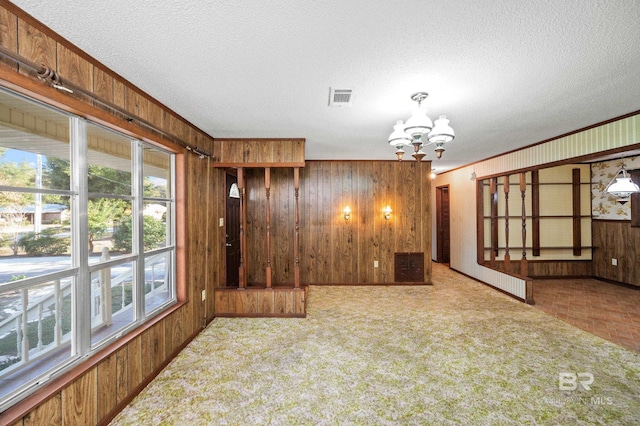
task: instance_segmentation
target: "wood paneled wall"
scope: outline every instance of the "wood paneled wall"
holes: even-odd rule
[[[307,161],[305,167],[300,169],[300,262],[302,283],[337,284],[394,283],[394,252],[423,252],[426,260],[424,282],[431,283],[431,249],[430,162],[399,161]],[[273,282],[282,284],[294,282],[293,256],[294,204],[293,169],[271,169],[271,221]],[[247,273],[249,283],[264,283],[266,266],[264,169],[247,169],[248,208],[247,251]],[[383,210],[388,204],[393,211],[390,220],[384,220]],[[351,209],[351,219],[345,222],[343,210],[348,205]],[[378,268],[374,267],[374,261],[378,261]]]
[[[221,317],[282,317],[291,318],[295,317],[302,318],[306,317],[306,311],[305,306],[308,287],[295,289],[290,287],[274,287],[270,289],[256,288],[237,289],[233,288],[223,288],[215,290],[216,316]]]
[[[178,202],[185,207],[177,242],[184,254],[177,265],[179,272],[179,293],[183,304],[169,314],[146,325],[143,331],[135,331],[78,366],[71,375],[52,380],[38,392],[0,414],[0,424],[25,425],[81,424],[90,425],[106,421],[159,372],[202,327],[204,323],[214,318],[214,289],[221,279],[219,267],[224,257],[224,235],[214,218],[224,217],[224,170],[214,168],[212,161],[189,154],[181,147],[159,138],[156,134],[96,107],[90,102],[53,90],[7,61],[0,64],[0,84],[149,141],[173,148],[179,154],[177,176],[179,190]],[[10,3],[0,0],[0,45],[31,61],[51,67],[66,81],[79,86],[145,120],[154,124],[157,128],[186,142],[213,151],[213,139],[57,35]],[[201,300],[202,290],[206,290],[206,300]]]
[[[633,285],[640,286],[640,228],[631,226],[630,221],[597,220],[593,220],[592,224],[593,240],[593,269],[596,277]],[[617,266],[612,265],[612,259],[617,259]]]
[[[258,167],[262,166],[266,163],[272,164],[272,167],[304,167],[305,159],[304,153],[305,139],[231,139],[215,138],[216,144],[213,153],[217,163],[217,167]]]

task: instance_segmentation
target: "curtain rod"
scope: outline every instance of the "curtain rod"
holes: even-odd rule
[[[0,56],[11,60],[35,73],[39,80],[62,92],[70,94],[80,95],[91,100],[100,106],[100,107],[113,115],[118,116],[130,123],[137,124],[166,139],[179,145],[202,158],[213,158],[212,153],[204,148],[192,145],[175,136],[157,128],[155,125],[139,117],[135,116],[124,109],[99,97],[72,83],[63,80],[58,73],[47,66],[43,65],[39,65],[9,50],[0,45]]]

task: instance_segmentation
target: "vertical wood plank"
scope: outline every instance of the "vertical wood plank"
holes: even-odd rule
[[[115,105],[125,109],[126,99],[126,88],[125,83],[118,79],[114,79],[113,86],[113,101]]]
[[[93,67],[89,62],[61,44],[58,44],[57,56],[58,70],[59,74],[63,77],[63,81],[69,81],[83,89],[90,92],[93,88]]]
[[[151,329],[147,329],[141,336],[141,370],[143,381],[152,371],[152,360],[153,358],[152,353],[153,349],[151,337]]]
[[[303,230],[301,242],[301,255],[304,259],[302,265],[301,278],[302,282],[311,283],[319,282],[316,278],[317,265],[318,255],[317,250],[320,245],[317,241],[313,241],[312,235],[323,235],[317,231],[319,226],[318,215],[318,191],[319,187],[318,182],[318,168],[309,165],[302,169],[302,181],[303,193],[302,206],[303,212],[301,226]]]
[[[246,238],[245,233],[247,216],[245,196],[245,190],[244,169],[239,167],[238,172],[238,185],[240,197],[240,228],[239,232],[240,244],[239,288],[245,288],[247,283],[246,278],[246,268],[245,261],[247,248],[246,245]]]
[[[214,296],[215,300],[216,312],[217,314],[222,313],[230,313],[229,306],[229,291],[220,290],[219,291],[215,291]]]
[[[317,275],[318,282],[322,283],[335,282],[338,281],[332,281],[333,275],[331,270],[333,266],[332,261],[332,256],[333,222],[334,209],[336,207],[333,201],[331,189],[331,162],[326,162],[321,165],[320,174],[318,179],[319,187],[319,196],[318,203],[315,207],[318,212],[318,217],[319,225],[317,229],[320,233],[320,238],[318,250]]]
[[[244,297],[243,302],[243,306],[244,312],[250,313],[254,314],[259,312],[259,303],[258,298],[259,292],[253,291],[249,291],[247,292],[239,293]]]
[[[24,417],[24,426],[58,425],[62,425],[62,400],[61,393],[57,392],[51,397],[31,411],[31,412]]]
[[[279,314],[283,314],[287,312],[286,296],[289,292],[281,291],[276,291],[274,295],[274,301],[273,312]]]
[[[424,252],[424,283],[432,284],[432,260],[433,254],[432,250],[433,230],[432,219],[433,210],[431,198],[432,188],[432,177],[431,179],[432,165],[431,161],[425,161],[421,168],[421,175],[422,175],[420,188],[422,192],[421,199],[422,212],[418,215],[422,221],[422,227],[423,231],[422,238],[422,244],[419,251]]]
[[[359,214],[356,220],[359,231],[358,248],[357,275],[361,283],[373,283],[377,282],[377,273],[379,266],[374,268],[374,261],[378,261],[377,257],[376,246],[377,242],[375,236],[372,204],[374,200],[374,190],[373,192],[374,178],[373,169],[375,163],[367,161],[361,163],[358,169],[359,174],[358,185],[358,194],[357,207]]]
[[[149,101],[148,104],[147,120],[152,124],[160,129],[164,128],[163,127],[163,119],[162,108],[157,104],[155,102]]]
[[[18,20],[16,16],[3,8],[0,8],[0,45],[12,52],[17,53],[18,51]],[[13,61],[2,59],[0,62],[9,66],[16,71],[19,67]]]
[[[294,310],[296,314],[304,314],[305,312],[306,296],[306,292],[304,291],[295,291],[293,292],[294,302],[294,306],[295,304]]]
[[[581,214],[581,182],[580,169],[575,167],[572,171],[572,210],[573,216],[572,220],[573,224],[573,256],[581,256],[582,250],[582,232],[581,225],[582,221]]]
[[[126,87],[125,94],[125,109],[135,116],[140,117],[140,107],[141,97],[139,93],[130,87]]]
[[[393,220],[386,220],[383,215],[384,206],[393,204],[396,184],[395,179],[395,173],[396,162],[385,162],[381,164],[379,179],[379,197],[376,201],[373,212],[374,219],[378,225],[380,236],[380,254],[381,282],[385,283],[394,281],[394,264],[395,242],[395,232]]]
[[[93,76],[93,92],[96,96],[105,100],[109,102],[113,103],[114,99],[114,78],[109,74],[98,67],[94,67]]]
[[[173,352],[177,347],[178,342],[174,339],[173,330],[176,320],[176,316],[174,312],[173,314],[166,318],[164,322],[164,358],[166,359],[170,357]],[[206,293],[212,295],[210,298],[213,299],[213,295],[213,291],[210,293]]]
[[[532,256],[540,256],[541,247],[540,242],[540,190],[539,171],[534,169],[531,173],[531,189],[532,211]]]
[[[150,373],[156,370],[161,365],[164,358],[164,322],[159,322],[152,327],[149,331],[149,336],[150,350],[149,355],[151,363],[150,364]],[[198,319],[202,318],[198,315]]]
[[[81,376],[70,385],[62,389],[62,424],[66,426],[87,425],[93,425],[97,423],[97,402],[98,398],[97,391],[97,368],[93,368]]]
[[[258,298],[258,307],[257,311],[263,313],[274,313],[274,294],[279,292],[272,291],[270,292],[254,292]]]
[[[18,20],[18,54],[35,63],[44,65],[54,70],[56,69],[56,59],[57,43],[53,39],[29,24],[22,20]],[[21,70],[23,73],[27,74],[30,72]]]
[[[116,354],[116,404],[121,402],[130,394],[129,382],[128,363],[128,345],[119,350]]]
[[[118,377],[117,372],[117,354],[112,354],[106,358],[97,365],[97,417],[99,420],[105,417],[108,413],[114,409],[117,403],[117,381]]]
[[[142,359],[142,336],[137,336],[127,345],[128,351],[128,379],[130,390],[134,390],[137,386],[141,384],[144,378],[143,374]]]

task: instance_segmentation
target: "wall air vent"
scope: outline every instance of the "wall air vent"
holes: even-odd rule
[[[352,105],[353,93],[352,95],[353,89],[347,88],[349,89],[342,89],[330,88],[329,106],[335,107],[339,107],[350,106]]]

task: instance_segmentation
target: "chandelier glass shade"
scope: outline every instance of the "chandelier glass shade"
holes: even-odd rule
[[[631,178],[626,171],[623,166],[614,177],[605,190],[608,194],[619,199],[619,200],[629,198],[632,194],[640,192],[640,187],[633,182]]]
[[[417,92],[410,97],[418,103],[411,116],[404,124],[402,120],[397,121],[393,131],[389,137],[388,143],[396,148],[396,153],[398,160],[402,160],[404,153],[403,146],[413,146],[414,151],[412,155],[415,159],[419,161],[426,155],[422,149],[426,145],[434,144],[437,158],[441,158],[444,148],[444,144],[451,141],[455,138],[455,133],[449,124],[449,120],[444,115],[435,121],[435,125],[427,115],[427,111],[422,105],[422,101],[428,97],[427,92]]]

